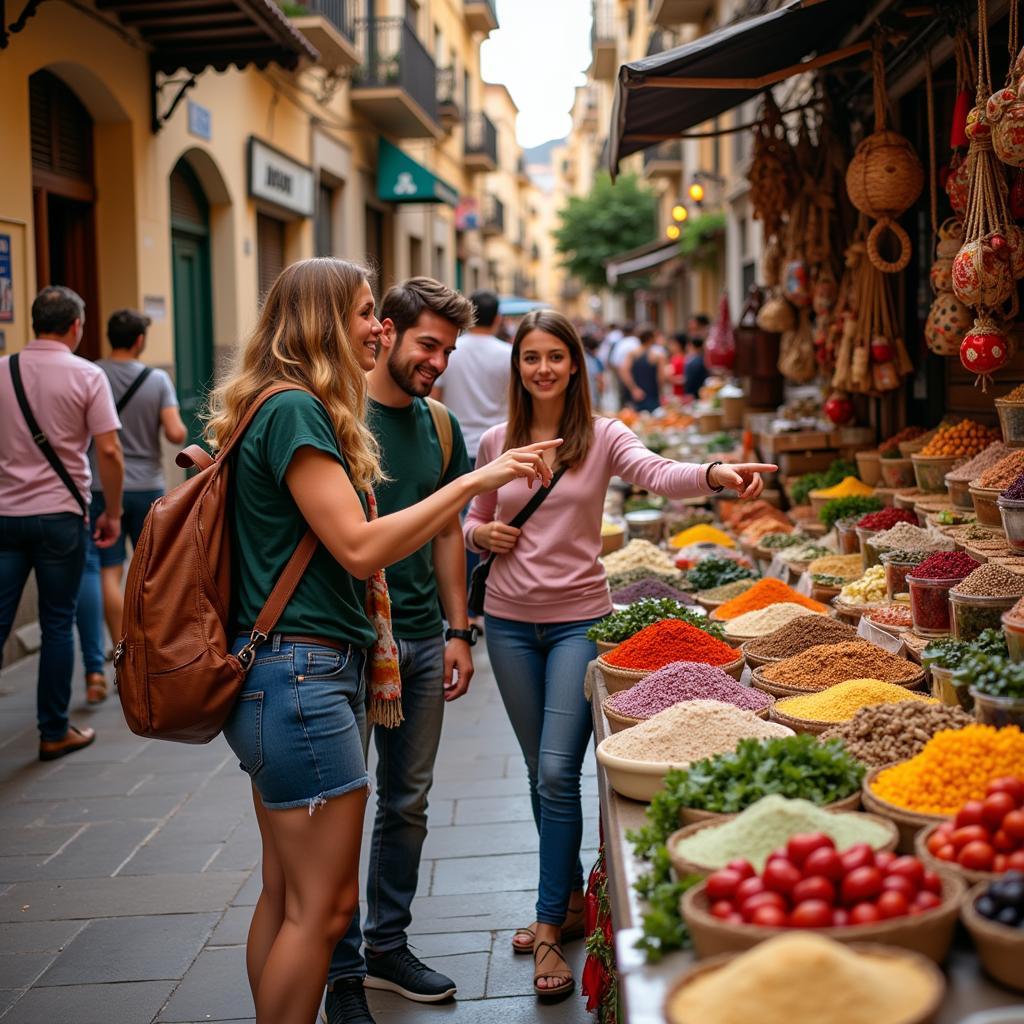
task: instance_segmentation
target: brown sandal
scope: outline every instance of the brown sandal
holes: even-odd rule
[[[106,678],[102,673],[86,673],[86,700],[88,705],[97,705],[103,703],[106,699],[108,695],[108,686]]]
[[[532,954],[534,950],[534,944],[536,940],[536,935],[534,927],[520,927],[514,932],[511,943],[514,954],[525,955]],[[517,941],[521,936],[525,937],[529,941]]]
[[[575,990],[575,980],[559,944],[543,941],[536,944],[534,952],[535,968],[533,985],[536,995],[540,998],[553,1001],[565,998]],[[559,968],[545,969],[544,964],[553,956],[565,966]],[[554,986],[542,987],[537,984],[538,980],[544,978],[561,982]],[[542,954],[538,960],[538,953]]]
[[[560,942],[572,941],[584,937],[584,917],[585,903],[582,896],[577,906],[569,905],[566,920],[571,916],[577,919],[571,926],[562,928],[560,935]],[[535,926],[517,928],[512,937],[511,944],[514,953],[520,955],[528,955],[533,953],[536,939]]]

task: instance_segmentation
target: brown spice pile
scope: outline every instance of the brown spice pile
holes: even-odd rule
[[[799,654],[763,668],[761,672],[766,681],[804,690],[823,690],[838,683],[855,678],[871,678],[894,683],[909,681],[920,674],[918,666],[903,658],[893,655],[866,641],[852,640],[837,644],[824,644],[811,647]]]
[[[748,642],[744,649],[756,657],[771,658],[786,658],[816,646],[848,642],[857,638],[857,630],[851,626],[826,616],[812,615],[798,618],[766,636]]]
[[[1007,394],[1001,397],[1012,402],[1024,402],[1024,384],[1019,385]]]
[[[1013,451],[989,469],[981,474],[974,482],[975,486],[983,488],[992,488],[1002,490],[1008,487],[1024,469],[1024,450],[1017,449]]]
[[[918,754],[935,733],[945,729],[960,729],[973,723],[974,719],[959,707],[952,707],[942,704],[926,704],[920,701],[909,700],[904,702],[872,705],[862,708],[848,721],[830,728],[819,736],[822,741],[834,738],[841,739],[852,756],[872,767],[908,759]]]
[[[1001,442],[995,442],[972,459],[950,471],[946,475],[946,481],[963,482],[969,482],[974,480],[986,471],[994,466],[1004,458],[1011,453],[1011,449]]]
[[[957,593],[974,596],[990,596],[1007,597],[1017,595],[1024,595],[1024,575],[992,563],[984,563],[954,587]]]

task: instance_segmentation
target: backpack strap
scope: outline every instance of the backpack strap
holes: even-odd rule
[[[120,414],[154,370],[148,366],[142,369],[123,394],[116,404],[116,412]]]
[[[450,465],[453,452],[453,433],[451,419],[448,409],[441,403],[427,396],[426,401],[429,409],[442,454],[442,466],[440,476],[440,480],[444,479]]]

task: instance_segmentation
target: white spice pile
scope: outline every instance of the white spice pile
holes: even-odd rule
[[[878,533],[871,537],[871,544],[878,550],[887,549],[913,551],[951,551],[955,546],[952,540],[944,535],[926,528],[918,527],[906,522],[900,522],[889,529]]]
[[[717,754],[733,751],[741,738],[765,738],[793,734],[786,727],[760,719],[754,713],[723,702],[708,700],[694,700],[674,705],[639,724],[608,737],[601,743],[606,752],[625,759],[644,762],[664,762],[681,765]]]
[[[788,624],[796,618],[807,615],[819,614],[812,609],[792,602],[780,602],[761,609],[744,613],[730,620],[726,625],[726,634],[739,639],[749,639],[767,635]]]

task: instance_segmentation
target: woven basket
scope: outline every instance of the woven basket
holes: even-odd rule
[[[857,452],[855,456],[859,476],[863,483],[874,488],[881,480],[880,459],[879,452],[875,451],[869,451]]]
[[[730,818],[736,815],[707,811],[701,809],[684,807],[679,810],[679,819],[682,826],[700,822]],[[825,809],[832,811],[848,812],[857,811],[861,804],[861,792],[859,788],[853,794],[841,800],[825,805]]]
[[[608,694],[628,689],[651,673],[651,670],[634,670],[622,669],[607,663],[602,655],[597,658],[597,663],[603,674]]]
[[[936,964],[944,962],[951,946],[965,890],[963,881],[944,874],[941,878],[943,889],[940,905],[917,915],[908,915],[871,924],[814,929],[815,933],[845,944],[874,942],[923,955]],[[734,924],[717,919],[710,914],[705,881],[686,891],[681,902],[681,911],[690,932],[697,956],[702,958],[723,953],[747,950],[785,930],[749,924]]]
[[[596,641],[596,646],[599,656],[608,653],[616,648],[619,644],[605,641]]]
[[[747,649],[747,645],[751,641],[746,641],[741,645],[740,650],[743,654],[747,664],[752,670],[767,665],[771,664],[784,659],[778,658],[760,657],[750,653]]]
[[[777,697],[804,695],[823,691],[817,689],[796,687],[786,684],[782,684],[769,679],[765,679],[763,675],[763,668],[753,669],[751,685],[765,692]],[[918,690],[922,688],[925,682],[926,675],[925,670],[921,667],[914,676],[907,680],[898,682],[897,685],[901,685],[910,690]]]
[[[701,597],[698,591],[694,596],[701,607],[710,613],[712,612],[725,602],[722,600],[713,600]]]
[[[904,809],[879,798],[871,790],[871,785],[881,771],[890,766],[886,765],[875,769],[866,776],[862,785],[862,801],[865,808],[872,813],[890,820],[896,825],[900,833],[899,853],[910,854],[914,853],[917,833],[925,828],[948,820],[946,816],[923,814]]]
[[[794,717],[781,712],[776,705],[772,709],[771,720],[777,723],[788,727],[798,734],[803,733],[818,735],[825,731],[830,727],[839,723],[824,722]]]
[[[1016,991],[1024,991],[1024,930],[1000,924],[982,917],[975,909],[975,903],[986,890],[989,883],[983,882],[968,891],[962,899],[960,917],[972,938],[984,970],[1001,984]]]
[[[932,961],[907,949],[897,949],[858,939],[845,942],[858,952],[879,959],[907,964],[912,963],[928,975],[931,991],[918,1014],[901,1022],[901,1024],[933,1024],[944,1000],[946,986],[945,977]],[[677,996],[687,985],[720,969],[739,956],[742,948],[738,947],[736,951],[712,956],[695,965],[673,983],[666,995],[663,1007],[663,1014],[667,1024],[690,1024],[691,1017],[685,1021],[673,1014],[673,1007]],[[911,920],[920,921],[922,915]],[[699,956],[705,955],[698,951]]]
[[[689,861],[676,852],[676,844],[688,838],[704,829],[724,824],[724,820],[713,819],[693,823],[682,828],[671,834],[665,843],[677,878],[683,878],[688,874],[707,875],[719,869],[713,867],[699,864]],[[889,837],[877,851],[895,851],[899,840],[899,834],[895,825],[883,817],[862,812],[848,812],[838,811],[832,813],[858,813],[866,819],[872,820],[886,829]],[[736,815],[723,816],[730,819]]]
[[[942,822],[920,829],[915,836],[915,854],[927,868],[937,872],[944,872],[955,875],[960,878],[968,885],[976,885],[983,882],[991,882],[1001,877],[1001,873],[973,870],[962,867],[958,863],[942,860],[934,856],[928,849],[927,844],[928,840]]]
[[[647,719],[639,719],[621,715],[616,712],[607,705],[611,695],[602,703],[602,710],[608,722],[610,732],[616,733],[641,723]],[[769,705],[753,713],[762,720],[769,720],[773,705]]]

